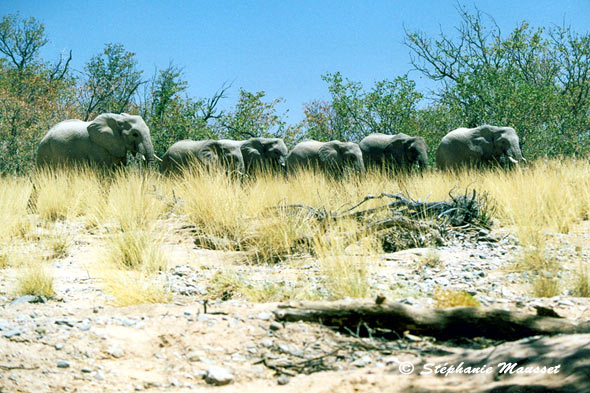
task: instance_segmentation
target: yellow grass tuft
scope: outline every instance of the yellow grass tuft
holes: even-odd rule
[[[534,296],[539,297],[551,297],[558,296],[561,292],[559,280],[554,274],[550,274],[542,273],[534,280],[533,285],[533,292]]]
[[[441,261],[439,251],[434,248],[430,248],[418,259],[417,264],[419,268],[425,268],[423,267],[434,268],[441,266]]]
[[[449,289],[444,289],[437,286],[434,290],[432,297],[435,302],[435,308],[469,307],[479,307],[481,304],[471,295],[465,292]]]
[[[88,168],[79,168],[77,169],[61,170],[55,171],[46,169],[38,171],[33,178],[36,189],[34,193],[37,211],[41,220],[46,221],[53,221],[70,219],[89,214],[98,206],[104,203],[103,185],[99,174]]]
[[[317,256],[320,264],[320,270],[324,277],[324,285],[332,299],[340,299],[345,297],[360,298],[369,296],[369,268],[372,261],[370,256],[356,255],[349,255],[346,251],[348,243],[348,234],[358,230],[357,223],[351,221],[336,224],[325,234],[320,235],[314,239],[314,252]]]
[[[0,177],[0,244],[9,240],[16,235],[23,237],[32,229],[31,221],[28,216],[27,207],[32,188],[30,181],[22,178]]]
[[[138,230],[134,231],[128,231],[115,234],[108,238],[103,250],[104,256],[104,260],[108,265],[122,269],[142,271],[148,273],[165,270],[167,266],[167,259],[161,245],[161,239],[156,236],[149,230]]]
[[[15,290],[15,294],[19,296],[26,295],[52,297],[55,293],[53,285],[53,274],[51,268],[39,261],[37,263],[31,262],[19,269],[18,268],[16,285]]]
[[[590,267],[586,264],[581,263],[575,273],[574,282],[574,289],[573,291],[575,296],[586,297],[590,297]]]
[[[132,231],[146,227],[165,214],[168,209],[166,195],[162,193],[165,183],[160,181],[160,176],[151,172],[132,170],[123,170],[116,173],[105,191],[107,195],[106,202],[94,210],[94,219],[97,225],[112,222],[122,231]],[[161,190],[157,190],[159,185]]]
[[[151,275],[147,275],[143,273],[131,271],[123,271],[111,269],[104,272],[103,277],[103,288],[105,292],[113,296],[117,305],[122,306],[151,303],[169,303],[172,299],[172,293],[163,283],[156,279]]]

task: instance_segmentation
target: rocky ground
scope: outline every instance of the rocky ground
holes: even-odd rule
[[[77,240],[67,256],[55,262],[56,298],[47,300],[33,297],[14,298],[11,293],[16,271],[3,269],[0,284],[0,392],[104,392],[161,391],[182,392],[209,389],[224,391],[346,392],[401,391],[552,391],[590,389],[590,335],[526,339],[516,343],[504,343],[483,339],[442,342],[409,334],[394,341],[335,332],[317,324],[276,322],[273,313],[278,303],[251,303],[236,295],[226,301],[209,299],[205,307],[204,300],[208,298],[208,284],[219,269],[231,268],[251,283],[266,282],[281,288],[296,288],[304,281],[309,288],[321,294],[321,279],[318,266],[311,258],[271,265],[247,265],[240,262],[240,254],[199,249],[187,237],[166,242],[166,249],[172,266],[164,276],[175,296],[170,304],[116,307],[88,268],[96,243],[92,234],[72,233]],[[433,307],[432,291],[437,287],[468,291],[484,306],[535,313],[535,306],[541,305],[552,309],[560,315],[575,320],[590,320],[590,300],[572,297],[568,285],[579,262],[589,260],[590,223],[586,221],[568,235],[549,234],[551,251],[562,265],[563,294],[553,298],[535,298],[530,295],[530,272],[517,272],[511,267],[522,251],[515,238],[502,231],[476,242],[460,239],[437,249],[438,260],[425,265],[428,249],[414,249],[375,257],[371,270],[372,293],[418,307]],[[509,360],[553,368],[562,363],[561,372],[556,374],[500,374],[495,367],[491,374],[424,374],[426,364],[457,364],[461,362],[493,365]],[[541,386],[533,390],[519,390],[518,384]]]

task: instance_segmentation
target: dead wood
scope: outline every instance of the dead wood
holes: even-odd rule
[[[493,339],[512,340],[538,335],[570,334],[575,333],[590,333],[590,321],[579,323],[570,320],[497,309],[474,307],[461,307],[446,309],[422,309],[394,302],[385,302],[379,305],[370,301],[340,301],[338,302],[306,302],[296,306],[280,305],[274,312],[276,320],[290,322],[297,321],[318,322],[328,327],[338,330],[354,329],[361,324],[365,324],[372,329],[388,330],[401,334],[408,331],[415,335],[430,336],[443,340],[459,337],[485,337]]]

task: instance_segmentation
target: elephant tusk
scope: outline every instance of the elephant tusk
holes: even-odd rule
[[[518,164],[518,161],[511,157],[509,155],[508,158],[513,164]]]
[[[526,165],[527,161],[524,157],[523,158],[522,156],[522,160]]]
[[[161,160],[157,155],[154,154],[153,156],[156,161],[161,162],[162,162],[162,158]]]
[[[145,156],[142,154],[140,154],[141,159],[144,161],[146,160]]]

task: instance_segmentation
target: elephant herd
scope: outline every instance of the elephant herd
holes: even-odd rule
[[[290,152],[281,138],[253,138],[243,141],[223,139],[194,141],[184,140],[173,143],[160,160],[154,152],[148,127],[141,117],[124,113],[120,114],[103,113],[90,122],[75,120],[66,120],[52,127],[40,142],[37,152],[37,165],[55,167],[71,164],[88,164],[107,167],[125,164],[127,153],[138,154],[149,161],[159,161],[162,173],[175,173],[188,166],[195,165],[206,167],[221,166],[234,173],[250,173],[261,169],[294,171],[300,168],[313,168],[335,174],[363,171],[367,168],[376,167],[397,170],[427,167],[427,145],[422,137],[403,134],[390,135],[375,133],[364,138],[358,143],[337,141],[321,142],[310,140],[299,143]],[[522,155],[517,134],[513,128],[484,125],[474,128],[460,128],[450,132],[443,137],[436,152],[436,165],[442,169],[452,169],[464,166],[484,166],[494,164],[509,166],[526,161]]]

